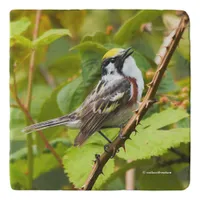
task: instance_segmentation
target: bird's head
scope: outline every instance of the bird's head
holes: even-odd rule
[[[140,70],[137,66],[135,61],[133,57],[131,56],[133,52],[134,52],[132,48],[123,49],[119,48],[114,48],[110,50],[103,56],[102,63],[102,79],[106,81],[108,81],[117,78],[125,77],[130,78],[128,77],[136,79],[137,85],[138,85],[138,89],[142,92],[142,91],[144,87],[144,83],[141,71]]]

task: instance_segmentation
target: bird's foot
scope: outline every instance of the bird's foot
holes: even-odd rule
[[[117,154],[116,153],[120,152],[118,151],[120,150],[113,147],[112,149],[112,153],[111,158],[115,158],[113,157]],[[105,152],[110,153],[109,148],[110,150],[110,144],[106,144],[104,147]]]

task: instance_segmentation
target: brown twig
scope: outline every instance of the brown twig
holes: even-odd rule
[[[26,107],[29,111],[30,108],[32,95],[32,86],[34,70],[35,53],[35,49],[33,49],[31,54],[29,68],[28,79],[27,96]],[[33,32],[33,41],[37,38],[39,26],[39,24],[41,16],[41,10],[37,10],[36,13],[35,26]]]
[[[185,15],[183,16],[182,16],[181,20],[176,30],[173,31],[170,35],[171,39],[166,47],[165,46],[166,50],[165,55],[162,56],[162,59],[152,80],[148,85],[149,88],[145,97],[143,101],[134,115],[129,121],[125,127],[122,132],[122,137],[117,137],[109,146],[107,150],[107,152],[105,152],[100,156],[98,158],[98,162],[95,162],[92,170],[82,189],[85,190],[91,190],[96,181],[98,177],[102,172],[103,168],[108,161],[112,155],[114,151],[117,151],[120,147],[124,147],[125,143],[125,142],[130,136],[133,131],[136,131],[136,127],[139,123],[140,121],[147,111],[155,101],[154,98],[165,71],[170,60],[180,40],[189,20],[187,16]],[[126,139],[121,139],[124,138]]]
[[[32,187],[34,166],[34,162],[33,151],[32,147],[33,143],[32,133],[27,135],[27,142],[28,154],[27,161],[29,174],[28,172],[28,186],[30,190]],[[33,49],[31,53],[29,68],[28,77],[27,97],[27,98],[25,106],[28,112],[30,110],[32,95],[32,86],[34,70],[35,53],[35,49]],[[37,37],[38,33],[39,25],[41,14],[41,10],[37,10],[36,13],[35,24],[33,32],[33,39],[34,41]],[[27,126],[30,122],[26,117],[27,122]]]

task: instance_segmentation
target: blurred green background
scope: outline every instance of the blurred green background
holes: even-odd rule
[[[50,143],[63,160],[64,167],[62,169],[52,154],[46,147],[38,134],[34,132],[31,136],[33,144],[27,143],[30,139],[20,131],[30,123],[17,103],[13,93],[14,83],[14,73],[16,78],[17,94],[23,104],[25,104],[27,96],[28,75],[32,51],[35,51],[31,106],[29,112],[33,119],[37,122],[46,120],[69,113],[78,107],[100,78],[100,72],[101,58],[106,51],[114,47],[126,48],[131,46],[135,50],[134,57],[144,76],[145,84],[151,81],[157,66],[155,59],[166,36],[177,27],[183,11],[126,10],[42,10],[39,19],[38,35],[36,40],[32,41],[36,15],[38,11],[34,10],[12,10],[10,14],[10,85],[11,89],[10,104],[10,180],[12,189],[59,190],[57,189],[70,190],[80,188],[84,183],[92,167],[95,153],[101,154],[106,141],[96,133],[80,148],[73,147],[73,141],[78,131],[68,129],[64,127],[56,127],[42,131]],[[126,189],[126,171],[131,168],[135,169],[132,179],[135,185],[133,189],[140,190],[180,190],[186,188],[189,183],[189,167],[190,145],[189,126],[190,104],[189,100],[190,92],[190,52],[189,29],[187,26],[182,39],[169,64],[168,69],[161,83],[156,97],[158,101],[148,112],[138,128],[138,133],[127,142],[127,152],[120,151],[115,158],[109,161],[104,170],[104,176],[100,176],[93,189],[110,190]],[[144,171],[171,171],[171,175],[149,175],[142,173]],[[105,133],[112,140],[117,134],[117,129],[108,129]],[[30,169],[30,160],[32,160],[32,169]],[[145,86],[143,97],[147,90]],[[127,164],[128,159],[132,164]],[[32,151],[33,157],[29,156]]]

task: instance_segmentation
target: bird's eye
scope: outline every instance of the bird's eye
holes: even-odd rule
[[[107,66],[108,65],[110,61],[109,60],[105,60],[103,63],[103,66]]]
[[[114,74],[114,71],[111,71],[110,74]]]
[[[111,60],[111,63],[114,63],[116,59],[115,58],[111,58],[110,62]]]

